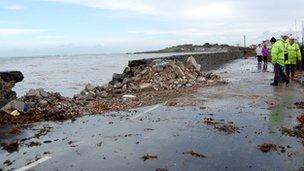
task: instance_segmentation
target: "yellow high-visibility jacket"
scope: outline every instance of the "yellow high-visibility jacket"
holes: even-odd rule
[[[277,42],[272,45],[271,54],[272,61],[271,59],[271,61],[274,66],[276,63],[282,66],[286,65],[285,64],[285,60],[284,55],[287,51],[287,45],[285,41],[283,40],[278,40]]]
[[[298,44],[297,43],[293,43],[293,44],[288,43],[287,49],[288,53],[288,60],[284,62],[286,63],[284,64],[297,64],[297,61],[301,61],[302,58],[300,48]]]

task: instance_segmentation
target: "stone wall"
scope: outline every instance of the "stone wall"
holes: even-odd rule
[[[185,55],[176,55],[168,57],[158,58],[146,59],[129,61],[129,65],[127,66],[131,67],[136,66],[140,64],[147,64],[153,61],[153,60],[162,59],[172,59],[184,62],[188,59],[189,55],[194,57],[197,63],[201,65],[201,69],[204,71],[215,69],[228,62],[232,60],[244,57],[244,55],[243,51],[229,51],[229,52],[209,53],[192,54],[190,55],[189,54]]]

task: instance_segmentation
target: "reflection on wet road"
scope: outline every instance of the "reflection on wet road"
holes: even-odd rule
[[[25,128],[20,135],[5,134],[10,128],[0,130],[2,142],[8,142],[19,140],[19,150],[11,153],[4,150],[0,151],[0,160],[3,170],[16,169],[31,165],[47,156],[52,158],[33,166],[33,170],[155,170],[159,168],[171,170],[297,170],[304,166],[304,153],[303,146],[299,140],[282,134],[280,130],[282,126],[290,127],[296,124],[296,116],[304,111],[291,107],[295,101],[303,101],[303,88],[293,82],[288,88],[284,85],[277,87],[268,86],[273,76],[273,68],[269,65],[267,71],[259,70],[255,59],[241,59],[232,62],[213,72],[221,75],[230,82],[226,85],[203,88],[196,93],[188,96],[178,98],[179,106],[168,106],[164,104],[132,110],[124,112],[110,113],[105,116],[88,116],[80,118],[75,121],[69,121],[61,123],[43,123]],[[286,147],[286,152],[274,151],[265,154],[259,150],[258,146],[264,143],[272,143]],[[39,136],[34,136],[40,132]]]

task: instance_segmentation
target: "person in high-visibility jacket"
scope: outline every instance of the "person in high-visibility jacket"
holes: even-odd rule
[[[282,81],[286,83],[287,86],[289,84],[289,80],[287,79],[285,74],[283,70],[283,68],[285,65],[285,61],[287,54],[287,46],[286,41],[288,38],[288,36],[285,36],[285,35],[281,37],[283,38],[277,41],[273,36],[270,41],[272,44],[271,52],[271,56],[272,60],[271,61],[274,66],[274,73],[275,73],[274,77],[274,81],[270,85],[274,86],[278,86],[278,84],[281,77]]]
[[[297,63],[302,61],[302,57],[300,49],[299,44],[295,42],[295,38],[294,37],[290,37],[292,38],[289,38],[289,42],[287,47],[288,55],[288,59],[289,60],[285,61],[286,68],[285,66],[287,77],[287,79],[290,80],[290,74],[291,76],[291,80],[294,80],[295,71]]]

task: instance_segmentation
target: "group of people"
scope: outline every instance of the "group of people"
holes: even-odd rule
[[[273,36],[270,40],[270,41],[272,45],[270,52],[265,43],[262,47],[262,45],[259,45],[256,50],[257,55],[258,59],[258,63],[261,63],[263,60],[266,65],[269,59],[267,58],[271,57],[271,62],[274,66],[274,81],[270,85],[274,86],[278,86],[280,80],[288,85],[290,82],[290,80],[294,80],[295,72],[297,64],[300,64],[302,59],[301,51],[299,43],[298,43],[294,37],[286,35],[282,35],[280,40],[276,40]],[[285,68],[285,73],[284,71]]]
[[[257,55],[258,59],[258,63],[261,63],[263,60],[264,64],[266,64],[268,63],[269,53],[269,49],[268,49],[266,44],[259,44],[256,50]]]

